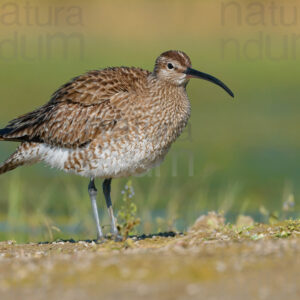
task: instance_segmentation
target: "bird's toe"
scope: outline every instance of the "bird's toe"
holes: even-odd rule
[[[112,237],[114,237],[114,241],[117,242],[122,242],[123,241],[123,237],[121,235],[117,234]]]
[[[96,244],[102,244],[106,242],[108,240],[106,238],[102,237],[98,237],[95,241]]]

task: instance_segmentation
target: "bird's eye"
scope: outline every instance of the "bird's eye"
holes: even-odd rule
[[[173,69],[174,67],[172,63],[168,63],[167,67],[169,68],[167,69]]]

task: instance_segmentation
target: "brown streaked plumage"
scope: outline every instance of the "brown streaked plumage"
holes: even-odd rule
[[[233,96],[232,92],[220,81],[210,75],[192,69],[190,58],[184,53],[180,51],[168,51],[163,53],[157,58],[153,72],[148,71],[137,68],[120,67],[91,71],[74,78],[53,94],[49,102],[30,113],[24,115],[11,121],[4,129],[0,130],[0,141],[12,141],[21,142],[19,148],[0,167],[0,174],[4,173],[22,165],[43,161],[51,166],[70,172],[90,178],[89,193],[92,203],[94,216],[97,226],[97,238],[102,240],[103,234],[100,226],[96,202],[97,191],[93,180],[98,177],[104,178],[103,189],[111,221],[113,235],[117,235],[117,231],[110,196],[111,179],[138,174],[144,172],[160,163],[167,153],[171,145],[181,133],[186,125],[190,115],[190,104],[186,92],[186,86],[190,78],[196,77],[208,80],[220,86]]]

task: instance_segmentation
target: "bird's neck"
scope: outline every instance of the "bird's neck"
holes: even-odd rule
[[[174,84],[164,80],[159,79],[153,74],[152,73],[149,77],[149,90],[151,94],[151,99],[156,99],[156,98],[168,105],[170,101],[174,103],[174,105],[178,105],[186,103],[188,100],[186,92],[186,86],[184,85],[174,85]]]
[[[172,141],[176,139],[179,136],[186,125],[190,116],[191,107],[187,95],[186,91],[185,86],[176,86],[157,79],[155,78],[150,78],[149,83],[150,89],[149,87],[150,99],[149,97],[150,105],[152,110],[154,109],[161,119],[161,123],[166,124],[171,131]]]

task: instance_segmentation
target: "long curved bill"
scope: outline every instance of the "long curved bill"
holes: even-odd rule
[[[232,97],[234,97],[234,95],[232,91],[221,81],[213,76],[210,75],[196,70],[191,68],[186,68],[188,69],[184,72],[191,78],[198,78],[206,80],[211,82],[221,87]]]

